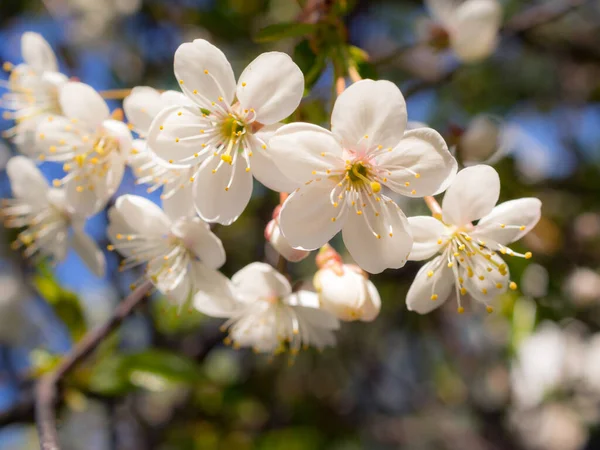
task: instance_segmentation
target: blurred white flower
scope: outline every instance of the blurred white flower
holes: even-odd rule
[[[492,310],[489,303],[509,288],[516,289],[516,284],[510,281],[508,267],[497,253],[530,258],[532,253],[520,254],[505,246],[520,239],[536,225],[541,215],[541,202],[535,198],[525,198],[506,202],[496,206],[500,191],[500,178],[491,166],[479,165],[461,170],[444,196],[441,217],[418,216],[409,218],[414,241],[410,259],[416,261],[426,260],[439,253],[441,254],[424,265],[418,273],[407,295],[407,308],[423,315],[443,304],[455,287],[460,312],[464,311],[461,302],[461,295],[467,294],[487,305],[488,311]],[[477,226],[471,223],[478,220]]]
[[[538,328],[535,333],[524,339],[518,347],[516,357],[511,368],[511,382],[514,402],[517,408],[532,408],[538,405],[549,395],[563,389],[567,389],[580,378],[582,367],[585,357],[583,342],[577,332],[562,329],[553,322],[544,322]]]
[[[23,343],[26,338],[30,335],[30,330],[28,326],[30,322],[25,307],[27,300],[31,295],[20,276],[12,271],[0,275],[0,343],[3,344],[13,345]]]
[[[268,147],[269,135],[281,125],[277,123],[290,115],[299,104],[304,90],[304,79],[301,71],[288,55],[278,52],[263,53],[250,63],[238,80],[237,87],[231,66],[222,51],[206,41],[198,39],[190,43],[182,44],[175,53],[175,73],[183,92],[194,106],[186,103],[164,109],[152,123],[148,139],[148,143],[157,156],[170,164],[184,165],[193,168],[190,179],[193,183],[194,201],[199,215],[206,221],[228,225],[234,222],[244,210],[250,199],[253,185],[253,176],[267,187],[278,191],[289,192],[296,187],[283,176],[272,161]]]
[[[457,163],[450,154],[442,137],[434,129],[422,128],[405,132],[407,121],[406,103],[400,91],[394,84],[387,81],[362,80],[349,87],[337,98],[331,117],[332,131],[307,123],[295,123],[284,126],[275,133],[270,143],[275,162],[286,176],[300,186],[284,203],[280,217],[280,224],[283,234],[293,247],[311,250],[321,247],[341,230],[346,248],[360,267],[370,273],[378,273],[388,268],[399,268],[405,265],[412,242],[406,217],[397,204],[381,192],[384,186],[399,194],[413,198],[431,195],[443,191],[455,175]]]
[[[54,181],[55,187],[64,186],[68,200],[79,212],[90,215],[100,210],[119,187],[123,176],[126,158],[130,152],[132,144],[132,136],[127,126],[122,122],[111,119],[108,105],[92,87],[78,82],[69,82],[60,89],[59,99],[63,116],[49,116],[38,126],[36,138],[37,149],[41,154],[39,159],[65,163],[62,168],[68,173],[63,179]]]
[[[109,249],[118,251],[126,257],[121,266],[122,271],[146,263],[146,277],[151,280],[157,289],[168,297],[181,308],[199,289],[209,295],[220,296],[227,292],[228,280],[216,270],[224,264],[226,255],[220,239],[210,231],[208,224],[191,215],[190,204],[174,197],[164,202],[164,211],[150,200],[134,195],[119,196],[114,206],[109,211],[109,221],[108,234],[112,244]]]
[[[535,298],[540,298],[547,295],[549,286],[549,274],[547,269],[541,265],[533,263],[529,265],[524,271],[521,278],[521,290],[526,295]]]
[[[332,314],[319,308],[319,301],[316,293],[305,291],[293,292],[287,279],[267,264],[255,262],[242,269],[231,278],[234,296],[220,298],[199,292],[195,297],[194,304],[198,310],[210,316],[228,318],[222,328],[229,331],[229,336],[225,341],[233,343],[234,347],[252,347],[255,351],[273,354],[286,350],[286,343],[293,356],[303,347],[313,346],[320,350],[326,347],[335,345],[335,337],[332,331],[339,328],[339,322]]]
[[[310,251],[300,249],[296,249],[292,247],[282,233],[279,224],[279,217],[281,209],[280,205],[275,208],[273,214],[273,218],[267,225],[265,229],[265,238],[278,253],[288,261],[293,262],[298,262],[306,258],[310,253]]]
[[[338,254],[329,246],[325,246],[319,252],[317,259],[319,268],[314,277],[313,282],[318,295],[320,304],[323,309],[330,312],[343,321],[373,321],[379,314],[381,307],[381,300],[376,287],[368,278],[367,274],[357,266],[343,264]]]
[[[600,395],[600,333],[597,333],[590,338],[586,345],[583,370],[583,377],[587,387],[589,387],[596,395]]]
[[[169,165],[155,156],[146,141],[152,121],[165,108],[176,105],[194,105],[186,96],[179,92],[173,91],[160,92],[150,87],[141,86],[133,88],[130,94],[123,100],[123,108],[130,125],[130,129],[138,134],[139,138],[133,141],[132,149],[128,158],[128,162],[139,184],[149,184],[148,193],[153,192],[163,186],[162,199],[167,198],[175,194],[178,190],[191,189],[190,177],[192,173],[190,167]]]
[[[568,276],[564,285],[564,290],[576,306],[583,307],[588,306],[600,300],[600,275],[595,271],[586,267],[580,267],[573,270]]]
[[[503,123],[500,118],[486,114],[479,114],[472,119],[459,137],[457,150],[464,165],[467,166],[482,163],[490,164],[496,161],[504,154],[504,150],[502,137],[503,129]]]
[[[467,63],[479,61],[486,58],[493,53],[497,46],[502,17],[502,8],[498,0],[424,0],[435,21],[442,26],[452,49],[459,59]],[[443,37],[435,35],[437,41]]]
[[[68,248],[72,246],[89,268],[98,276],[103,276],[105,268],[105,261],[103,253],[96,244],[84,231],[85,217],[72,205],[62,189],[51,188],[42,174],[32,161],[22,156],[15,156],[6,164],[14,199],[4,199],[1,212],[6,228],[26,228],[19,233],[13,245],[15,249],[25,247],[24,253],[26,257],[36,256],[40,258],[48,257],[55,262],[61,261],[65,258]],[[69,240],[69,229],[73,230]]]
[[[0,85],[9,91],[2,96],[0,107],[7,109],[2,116],[6,119],[13,119],[16,123],[14,127],[4,132],[4,136],[10,138],[24,154],[34,155],[35,136],[38,125],[49,115],[61,113],[61,106],[59,102],[59,90],[62,85],[67,82],[67,77],[59,72],[56,56],[50,46],[40,34],[32,32],[27,32],[22,35],[21,42],[21,50],[24,63],[14,67],[9,63],[5,63],[4,68],[11,73],[8,82]]]

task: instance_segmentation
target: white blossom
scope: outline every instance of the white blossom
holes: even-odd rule
[[[124,173],[126,158],[132,147],[132,137],[128,127],[122,122],[111,119],[108,105],[92,87],[79,82],[69,82],[60,89],[59,98],[63,116],[49,116],[37,127],[36,146],[42,160],[61,162],[67,175],[60,180],[54,180],[55,187],[64,186],[70,203],[83,213],[91,214],[100,210],[119,187]]]
[[[442,206],[443,216],[438,218],[425,216],[411,217],[409,221],[415,241],[410,259],[415,261],[426,260],[439,253],[440,254],[421,268],[407,295],[408,308],[422,314],[429,312],[442,304],[455,288],[460,312],[462,312],[461,295],[470,294],[473,298],[486,304],[491,312],[490,302],[509,288],[516,289],[516,284],[510,281],[508,268],[498,253],[529,258],[532,253],[520,254],[505,246],[520,239],[536,225],[541,215],[541,202],[535,198],[526,198],[509,201],[496,206],[500,191],[500,182],[497,172],[490,166],[478,165],[461,170],[446,192]],[[479,219],[475,226],[471,223]]]
[[[265,238],[278,253],[284,257],[287,261],[294,262],[298,262],[306,258],[310,253],[310,251],[293,248],[282,234],[279,223],[279,215],[282,207],[279,204],[274,211],[272,220],[267,225],[265,229]]]
[[[400,90],[388,81],[363,80],[352,85],[338,97],[331,115],[332,131],[307,123],[295,123],[281,127],[270,140],[271,152],[276,163],[284,174],[299,186],[285,202],[280,217],[281,231],[293,247],[312,251],[322,246],[341,230],[346,247],[359,266],[370,273],[378,273],[388,268],[401,268],[405,263],[412,245],[412,239],[405,215],[397,205],[383,193],[383,187],[409,197],[422,197],[443,191],[456,173],[456,162],[450,154],[442,137],[433,129],[421,128],[405,132],[407,121],[406,105]]]
[[[256,262],[246,266],[231,278],[233,294],[230,298],[209,295],[199,292],[195,298],[195,305],[198,310],[210,316],[228,318],[221,329],[230,331],[226,342],[231,343],[236,347],[252,347],[255,351],[273,354],[285,350],[287,345],[291,353],[295,354],[302,348],[313,346],[320,350],[326,347],[335,345],[335,337],[333,331],[339,328],[339,322],[332,314],[319,308],[318,294],[306,291],[293,292],[287,279],[267,264]]]
[[[427,6],[436,22],[440,24],[448,35],[450,46],[459,59],[465,62],[474,62],[484,59],[494,52],[498,43],[499,32],[502,20],[502,8],[498,0],[424,0]]]
[[[11,228],[23,228],[13,245],[15,249],[24,248],[25,257],[49,258],[55,262],[61,262],[65,257],[70,245],[95,275],[103,276],[105,268],[105,257],[94,241],[84,232],[85,216],[81,215],[69,202],[64,190],[50,187],[42,174],[32,161],[22,156],[15,156],[6,164],[14,199],[4,199],[1,211],[5,226]],[[69,238],[69,229],[73,232]]]
[[[164,210],[149,200],[135,195],[123,195],[118,198],[114,206],[109,211],[109,221],[108,234],[112,244],[109,249],[118,251],[125,257],[120,270],[124,270],[146,263],[145,277],[151,280],[155,287],[169,298],[181,308],[199,289],[208,292],[220,292],[219,289],[227,289],[228,280],[216,270],[224,264],[226,255],[220,239],[212,233],[208,224],[191,215],[190,205],[180,201],[177,196],[164,201]]]
[[[281,125],[277,123],[291,114],[299,104],[304,90],[304,79],[301,71],[288,55],[278,52],[262,53],[243,71],[236,86],[233,71],[224,54],[217,48],[206,41],[200,39],[181,45],[175,53],[175,74],[182,90],[193,106],[186,103],[164,109],[152,123],[148,139],[149,145],[158,157],[170,164],[187,165],[193,169],[190,178],[193,184],[194,202],[199,215],[206,221],[229,225],[237,219],[249,202],[252,191],[252,175],[267,187],[287,193],[295,187],[279,171],[272,160],[267,144],[269,135]]]
[[[12,119],[16,122],[14,127],[4,132],[4,136],[10,138],[24,154],[33,156],[36,130],[40,122],[50,115],[60,114],[59,90],[67,81],[67,77],[59,72],[56,56],[50,46],[40,34],[32,32],[27,32],[22,35],[21,42],[21,50],[24,62],[14,67],[9,63],[5,63],[4,68],[11,73],[7,83],[1,85],[9,91],[3,95],[0,105],[7,110],[3,114],[4,119]]]

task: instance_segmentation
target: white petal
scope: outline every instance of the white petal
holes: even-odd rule
[[[248,301],[259,299],[280,298],[284,298],[290,295],[292,291],[288,280],[271,266],[266,263],[255,262],[248,265],[236,273],[231,279],[235,287],[236,292],[244,299]]]
[[[502,18],[502,9],[497,0],[468,0],[458,7],[453,18],[453,24],[449,27],[451,44],[454,51],[461,60],[467,62],[475,62],[487,57],[496,49]]]
[[[8,162],[6,168],[11,185],[11,189],[14,197],[24,199],[33,204],[40,205],[46,203],[46,194],[49,189],[49,185],[41,172],[31,160],[23,156],[14,156]]]
[[[233,285],[230,280],[219,272],[208,268],[197,262],[192,263],[192,271],[194,279],[195,292],[194,297],[194,307],[201,312],[212,317],[230,317],[233,312],[239,307],[239,303],[235,297],[233,289]]]
[[[508,269],[501,273],[497,268],[500,264],[506,266],[501,258],[496,253],[491,259],[495,264],[491,264],[484,258],[480,256],[477,266],[473,267],[474,271],[474,275],[470,278],[466,269],[462,265],[459,274],[464,280],[464,286],[472,297],[481,302],[488,304],[494,300],[497,296],[506,292],[509,286],[510,278]],[[489,272],[487,268],[493,269]]]
[[[192,42],[182,44],[175,53],[174,60],[174,67],[175,75],[183,92],[192,100],[205,107],[210,107],[210,102],[218,102],[219,97],[223,97],[227,105],[231,105],[236,89],[234,74],[230,64],[224,54],[216,47],[203,39],[197,39]]]
[[[336,185],[334,181],[324,180],[301,187],[290,196],[284,204],[280,214],[280,227],[283,234],[292,247],[308,250],[313,250],[322,246],[339,232],[347,216],[346,208],[342,203],[335,209],[330,200],[330,194]],[[335,222],[331,218],[336,218]]]
[[[407,125],[407,113],[405,100],[397,86],[388,81],[362,80],[352,85],[341,94],[336,101],[331,116],[332,132],[341,139],[344,147],[351,150],[362,151],[376,148],[380,145],[386,148],[396,146],[402,138]]]
[[[119,153],[125,158],[129,157],[133,144],[133,137],[127,125],[121,121],[113,120],[107,120],[102,123],[103,130],[106,134],[118,140],[119,146]]]
[[[76,149],[78,153],[83,153],[91,151],[93,142],[91,142],[93,135],[91,130],[87,130],[87,126],[84,123],[82,128],[78,123],[74,125],[68,117],[58,116],[47,116],[46,119],[39,122],[35,134],[35,140],[36,152],[51,156],[53,161],[66,161],[71,159],[73,155],[73,149]],[[87,136],[89,142],[83,142],[82,137]]]
[[[497,206],[487,215],[479,221],[472,235],[484,241],[490,241],[503,245],[509,244],[520,239],[532,229],[538,222],[541,216],[541,201],[536,198],[524,198],[516,200],[508,201]]]
[[[195,103],[190,100],[187,96],[180,92],[172,90],[168,90],[160,93],[160,98],[163,108],[180,105],[193,106]]]
[[[115,207],[131,229],[144,236],[151,236],[162,237],[170,232],[171,222],[167,215],[153,202],[145,198],[134,195],[122,195],[116,200]]]
[[[181,238],[188,249],[192,251],[199,260],[207,267],[211,269],[217,269],[225,263],[226,255],[220,239],[211,231],[209,225],[197,218],[193,219],[187,219],[181,220],[174,225],[172,229],[173,233]]]
[[[294,182],[284,175],[284,174],[274,162],[268,143],[270,138],[278,129],[282,127],[282,124],[273,124],[262,129],[255,135],[250,135],[249,138],[251,145],[253,155],[250,160],[251,167],[251,171],[255,178],[269,189],[279,192],[291,192],[299,186],[299,183]],[[266,149],[262,148],[264,144],[268,147]]]
[[[304,91],[304,77],[300,69],[287,54],[279,52],[268,52],[260,55],[248,65],[238,80],[237,91],[237,97],[243,109],[254,109],[257,115],[255,120],[266,125],[273,124],[286,118],[298,107]]]
[[[294,307],[294,311],[298,314],[307,322],[314,327],[330,330],[336,330],[340,328],[339,320],[330,312],[311,305],[313,305],[316,301],[318,305],[318,297],[315,293],[307,291],[299,291],[292,294],[288,297],[287,302],[292,305],[299,305]]]
[[[135,131],[143,135],[147,135],[154,117],[162,110],[164,106],[161,93],[153,88],[144,86],[139,86],[133,88],[130,94],[123,100],[123,108],[128,120],[133,126]]]
[[[177,105],[163,109],[155,118],[151,125],[147,139],[148,144],[157,157],[168,164],[186,164],[199,163],[209,152],[210,148],[202,147],[210,139],[201,130],[213,128],[207,118],[203,117],[200,109],[196,106]],[[201,154],[200,158],[192,158],[197,154]]]
[[[189,176],[184,179],[175,181],[175,182],[173,187],[167,187],[166,190],[175,189],[173,194],[162,201],[164,211],[173,222],[181,218],[188,217],[194,217],[196,213],[193,201],[193,195],[192,184],[188,182]],[[181,183],[186,183],[181,187],[174,188],[174,186],[181,186]]]
[[[41,73],[46,71],[51,72],[58,72],[58,65],[56,57],[51,47],[45,39],[40,34],[33,32],[25,32],[21,38],[21,50],[23,59],[27,65],[32,67],[36,71]]]
[[[202,219],[208,222],[215,222],[225,225],[230,225],[240,216],[246,207],[251,197],[253,186],[251,173],[246,171],[246,164],[238,153],[237,161],[230,165],[213,156],[206,160],[198,171],[193,187],[194,202],[198,213]],[[212,170],[217,168],[221,164],[214,174]]]
[[[425,264],[418,272],[407,294],[407,308],[420,314],[426,314],[440,306],[447,300],[451,293],[455,283],[455,279],[452,270],[445,265],[445,261],[441,260],[441,255],[433,260]],[[432,300],[432,295],[437,295],[436,300]],[[428,275],[433,272],[431,277]]]
[[[414,130],[408,131],[400,142],[391,152],[387,152],[377,159],[380,167],[389,171],[386,185],[396,192],[412,197],[423,197],[437,194],[441,188],[447,187],[456,175],[457,163],[448,150],[447,144],[438,132],[430,128],[421,128]]]
[[[458,4],[457,0],[424,0],[425,4],[433,18],[437,21],[443,24],[451,23],[455,13]]]
[[[192,278],[192,274],[188,270],[181,278],[179,282],[175,287],[167,288],[162,286],[159,279],[154,283],[157,289],[162,293],[173,303],[181,308],[187,303],[193,293],[192,290],[193,285]]]
[[[293,248],[281,232],[280,227],[277,220],[271,220],[267,225],[265,232],[265,236],[267,240],[276,251],[288,261],[293,262],[298,262],[306,258],[311,252]]]
[[[74,227],[71,239],[71,245],[78,254],[79,256],[88,267],[96,276],[100,277],[104,276],[106,264],[104,254],[93,239],[92,239],[81,229]]]
[[[101,124],[104,120],[109,119],[110,113],[108,106],[102,97],[90,86],[83,83],[71,81],[65,84],[60,91],[59,100],[64,115],[71,119],[76,119],[78,123],[85,127],[90,131],[95,131]]]
[[[269,141],[269,151],[275,163],[283,173],[287,177],[294,182],[301,184],[315,178],[314,172],[324,172],[328,169],[343,169],[342,149],[332,133],[319,126],[306,123],[293,123],[280,128]]]
[[[344,244],[355,261],[365,271],[375,274],[389,268],[397,269],[405,265],[413,243],[409,224],[405,215],[395,203],[383,198],[377,204],[379,214],[378,218],[373,208],[366,207],[362,209],[363,214],[359,215],[352,210],[349,211],[347,219],[342,229]],[[367,223],[367,219],[372,227],[372,232]]]
[[[442,222],[432,217],[426,216],[417,216],[408,218],[414,242],[409,259],[413,261],[419,261],[428,259],[437,253],[440,249],[440,245],[437,241],[445,235],[445,228]]]
[[[447,190],[444,197],[442,206],[444,223],[451,224],[457,226],[465,225],[481,218],[491,212],[498,200],[500,191],[500,182],[498,174],[492,167],[484,165],[477,165],[461,170],[456,176],[450,187]]]
[[[367,298],[364,304],[363,309],[363,313],[361,319],[363,321],[372,321],[376,319],[381,309],[381,299],[378,291],[375,285],[369,280],[367,280]]]

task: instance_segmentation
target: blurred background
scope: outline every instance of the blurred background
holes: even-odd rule
[[[425,122],[443,134],[463,164],[488,161],[501,173],[501,201],[534,195],[543,201],[543,217],[536,229],[513,248],[517,251],[533,251],[534,259],[506,261],[519,288],[498,299],[493,315],[475,303],[467,304],[467,314],[457,315],[454,301],[425,317],[407,311],[404,297],[420,265],[409,262],[404,269],[373,276],[383,301],[382,313],[374,323],[345,323],[338,335],[338,348],[270,358],[224,346],[218,322],[193,312],[180,314],[157,295],[131,316],[120,330],[66,380],[60,410],[60,434],[65,450],[329,449],[484,450],[516,449],[571,450],[600,448],[600,16],[600,0],[503,0],[504,24],[499,49],[486,61],[462,66],[450,52],[434,48],[423,41],[429,14],[420,0],[0,0],[0,61],[21,62],[20,37],[24,31],[39,31],[55,49],[63,72],[101,90],[147,85],[160,89],[178,88],[172,72],[173,55],[180,42],[206,38],[223,50],[238,73],[261,52],[276,49],[290,53],[306,74],[308,93],[294,119],[326,125],[330,111],[336,47],[327,43],[343,39],[362,76],[392,80],[407,96],[409,120]],[[105,321],[139,273],[118,273],[118,255],[109,252],[106,278],[96,279],[73,253],[60,266],[33,265],[8,248],[15,234],[2,230],[0,264],[0,450],[38,449],[30,401],[33,378],[51,369],[62,354],[89,329]],[[252,261],[277,262],[277,254],[264,242],[263,231],[279,196],[257,185],[250,206],[233,226],[215,228],[229,254],[223,273],[230,275]],[[313,257],[288,267],[294,279],[310,282],[315,270]],[[100,214],[87,223],[89,232],[106,247],[106,214]],[[307,39],[299,29],[275,23],[321,23],[320,34]],[[129,173],[118,192],[149,196]],[[422,201],[400,201],[407,215],[429,214]],[[7,141],[0,141],[0,167],[16,152]],[[11,197],[5,172],[0,175],[0,197]],[[61,170],[45,163],[42,168],[50,180]],[[0,118],[0,130],[13,124]]]

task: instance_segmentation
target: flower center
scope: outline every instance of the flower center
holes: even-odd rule
[[[346,176],[353,188],[358,191],[362,189],[363,187],[371,190],[372,192],[377,193],[381,191],[381,184],[378,182],[373,180],[374,176],[371,172],[370,165],[366,164],[362,161],[358,161],[346,166]]]

